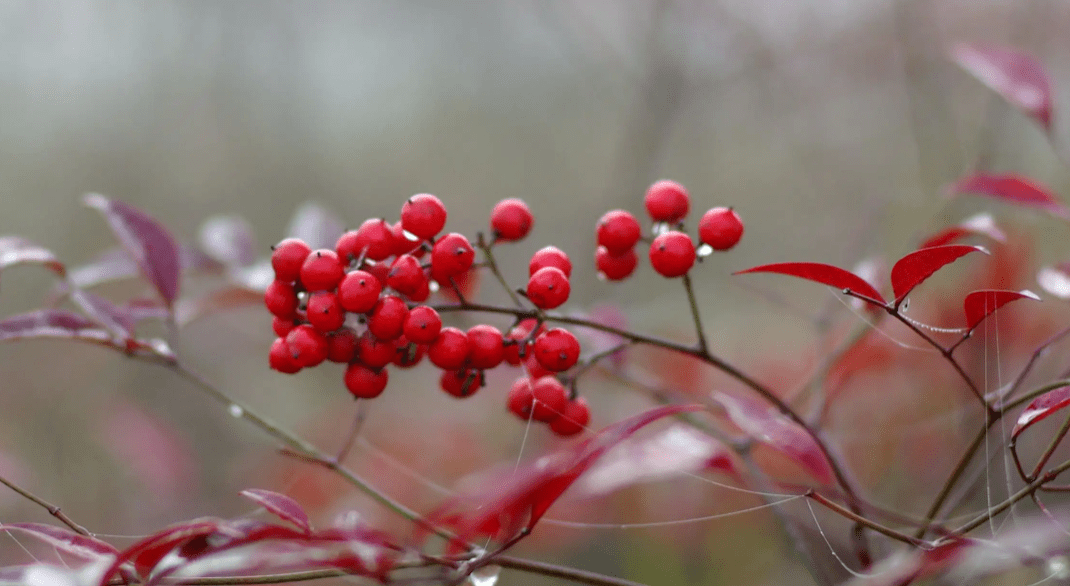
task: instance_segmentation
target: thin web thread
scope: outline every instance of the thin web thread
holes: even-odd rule
[[[886,338],[896,345],[902,348],[922,352],[933,353],[937,350],[928,347],[914,346],[899,340],[879,327],[872,321],[866,317],[842,298],[842,293],[828,286],[828,291],[833,295],[836,300],[847,308],[856,318],[870,326],[870,328]]]

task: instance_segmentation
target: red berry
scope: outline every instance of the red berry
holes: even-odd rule
[[[392,226],[384,220],[372,218],[365,221],[358,229],[345,232],[338,240],[336,244],[336,252],[346,265],[362,256],[362,252],[365,258],[377,261],[385,259],[394,253],[395,244]]]
[[[530,341],[524,343],[523,341],[528,338],[537,323],[536,319],[529,318],[522,321],[510,330],[505,339],[516,343],[505,345],[504,360],[515,367],[521,363],[521,347],[523,346],[525,356],[529,355],[531,345]],[[545,329],[540,326],[540,333]]]
[[[596,266],[602,276],[611,281],[617,281],[625,279],[631,275],[637,267],[638,263],[638,257],[634,249],[629,249],[619,255],[615,255],[603,246],[599,246],[595,256]]]
[[[418,258],[422,256],[423,252],[422,242],[407,236],[400,220],[392,226],[391,230],[393,237],[394,249],[393,253],[397,256],[405,254],[412,254]]]
[[[359,339],[356,360],[368,367],[374,369],[382,368],[393,361],[396,355],[396,346],[394,341],[387,341],[378,339],[369,332],[365,332]]]
[[[366,313],[372,310],[378,302],[382,287],[380,281],[371,273],[361,270],[355,270],[345,275],[338,287],[338,300],[344,310],[353,313]]]
[[[285,340],[296,362],[303,367],[313,367],[323,362],[327,357],[329,348],[326,336],[307,323],[294,328],[287,336]]]
[[[612,210],[603,215],[598,223],[596,233],[598,245],[605,247],[613,254],[621,254],[633,248],[641,237],[641,227],[637,219],[631,213],[624,210]]]
[[[532,228],[534,218],[527,204],[522,199],[510,198],[501,201],[493,208],[490,219],[490,225],[497,239],[503,241],[517,241],[525,238]]]
[[[536,338],[534,344],[534,356],[542,366],[551,371],[560,372],[572,367],[578,360],[580,352],[580,345],[574,334],[563,328],[553,328],[543,333]]]
[[[534,353],[530,352],[523,362],[524,369],[528,376],[534,380],[544,376],[556,374],[555,372],[548,369],[543,366],[534,355]]]
[[[694,264],[696,257],[696,252],[691,238],[688,234],[677,231],[668,231],[655,238],[650,247],[649,254],[651,264],[655,271],[667,278],[680,277],[687,273]]]
[[[377,397],[382,393],[388,383],[388,373],[387,369],[376,370],[370,369],[359,362],[348,365],[344,375],[344,385],[355,398],[363,398],[368,399]]]
[[[479,370],[471,369],[461,369],[454,371],[443,371],[440,377],[440,388],[451,395],[460,398],[464,398],[470,396],[480,389],[484,384],[484,378]]]
[[[460,274],[470,269],[474,261],[475,251],[466,237],[458,233],[449,233],[434,244],[431,255],[432,275],[440,282],[448,283],[449,278]]]
[[[312,294],[307,301],[307,322],[320,331],[325,333],[332,332],[341,328],[345,320],[345,313],[335,293],[322,291]]]
[[[661,180],[650,186],[644,198],[644,204],[649,215],[653,221],[675,223],[681,221],[688,213],[690,206],[690,198],[685,188],[677,182],[669,180]]]
[[[468,364],[470,368],[481,370],[494,368],[502,362],[504,358],[503,334],[496,328],[485,323],[471,327],[467,332],[469,347]]]
[[[328,351],[327,360],[338,363],[347,363],[352,361],[357,357],[358,350],[359,336],[352,330],[347,328],[339,331],[327,337],[328,345]]]
[[[744,231],[744,226],[740,217],[732,208],[716,207],[705,212],[700,220],[698,229],[700,241],[719,251],[725,251],[734,247],[741,238]]]
[[[532,393],[534,401],[531,416],[536,421],[549,422],[559,417],[567,405],[568,401],[568,392],[562,383],[555,376],[544,376],[532,382]]]
[[[303,369],[300,364],[294,357],[289,347],[283,338],[277,338],[272,344],[269,353],[269,365],[272,369],[285,374],[293,374]]]
[[[380,340],[394,340],[402,334],[404,324],[409,312],[407,305],[400,297],[392,295],[382,296],[370,315],[368,321],[368,330]]]
[[[410,342],[404,335],[395,341],[396,352],[392,362],[397,366],[403,368],[410,368],[418,364],[422,359],[426,350],[426,345]]]
[[[384,262],[376,262],[370,261],[365,263],[363,270],[373,275],[379,282],[382,288],[388,287],[387,283],[390,267],[388,263]]]
[[[570,285],[567,275],[556,267],[548,266],[540,269],[531,276],[527,285],[526,292],[528,299],[537,307],[544,309],[553,309],[563,304],[568,299],[570,292]]]
[[[546,267],[555,267],[559,269],[564,273],[566,277],[570,277],[572,268],[572,264],[567,254],[553,246],[546,246],[533,254],[529,263],[529,276],[534,274],[540,269]]]
[[[410,310],[403,327],[403,333],[410,341],[422,344],[430,344],[436,340],[442,327],[442,321],[437,311],[430,307],[420,305]]]
[[[521,419],[526,421],[530,418],[533,406],[533,392],[531,379],[527,376],[523,376],[516,379],[512,385],[507,396],[507,409],[516,415]]]
[[[413,255],[403,254],[395,259],[391,266],[387,276],[387,285],[406,297],[419,292],[424,288],[428,288],[428,280],[420,263]]]
[[[293,319],[297,313],[298,303],[298,298],[293,285],[288,282],[277,280],[271,283],[267,288],[264,295],[265,305],[269,311],[276,317],[286,319]]]
[[[294,328],[296,324],[292,318],[281,318],[277,316],[273,317],[272,327],[274,332],[278,337],[283,338]]]
[[[581,433],[586,427],[590,421],[590,410],[586,399],[578,396],[575,400],[569,401],[563,410],[560,416],[550,422],[549,426],[552,431],[558,435],[563,436],[569,436]]]
[[[447,211],[444,205],[436,196],[429,194],[417,194],[407,200],[403,205],[401,211],[401,221],[403,229],[423,240],[430,240],[442,230],[446,223]]]
[[[458,328],[452,327],[443,327],[439,335],[428,348],[428,359],[436,366],[444,370],[456,370],[461,368],[467,360],[469,352],[469,342],[466,334]]]
[[[333,250],[325,249],[320,249],[309,254],[302,266],[300,272],[300,281],[308,291],[334,290],[346,274],[337,253]]]
[[[301,267],[307,257],[311,253],[311,249],[303,240],[296,238],[288,238],[283,240],[274,247],[271,257],[271,264],[275,274],[275,279],[292,283],[298,279]]]
[[[430,280],[425,277],[418,289],[406,295],[410,301],[417,303],[421,303],[425,301],[429,298],[431,293]]]

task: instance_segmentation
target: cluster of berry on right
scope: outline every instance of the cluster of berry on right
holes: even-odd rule
[[[675,181],[661,180],[650,186],[644,199],[647,214],[657,227],[664,227],[663,231],[656,230],[650,242],[649,257],[653,269],[662,276],[669,278],[681,277],[691,269],[697,259],[697,247],[689,234],[683,231],[683,221],[690,210],[690,196],[684,187]],[[607,280],[618,281],[629,277],[638,266],[638,256],[634,249],[640,241],[644,241],[641,224],[629,211],[619,209],[606,212],[598,222],[596,234],[598,246],[595,256],[596,267]],[[744,226],[738,214],[732,208],[714,207],[705,212],[699,222],[698,237],[700,242],[717,251],[726,251],[734,247],[742,237]]]

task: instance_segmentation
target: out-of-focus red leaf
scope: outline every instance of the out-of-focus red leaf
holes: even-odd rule
[[[956,225],[944,229],[932,235],[922,242],[919,249],[945,245],[954,243],[966,237],[974,235],[982,235],[1001,243],[1006,241],[1006,234],[998,227],[990,214],[982,213],[971,217]]]
[[[982,173],[964,177],[951,186],[950,190],[953,195],[973,193],[998,199],[1012,204],[1039,209],[1061,218],[1070,218],[1070,210],[1045,187],[1023,177],[1013,174],[986,174]]]
[[[156,565],[169,553],[177,547],[196,538],[202,538],[217,532],[226,525],[226,521],[208,518],[189,521],[175,525],[142,539],[121,552],[115,560],[106,570],[101,578],[100,586],[106,586],[109,579],[113,577],[122,565],[131,561],[141,576],[147,576]]]
[[[105,251],[88,264],[70,269],[69,280],[79,288],[90,288],[105,283],[138,277],[141,271],[138,265],[123,248],[114,248]],[[179,243],[178,247],[180,267],[183,271],[218,272],[225,268],[221,264],[196,248]]]
[[[918,580],[944,573],[968,552],[977,542],[971,539],[961,538],[952,538],[928,550],[913,550],[889,556],[874,567],[865,575],[859,574],[844,586],[899,586],[913,583]]]
[[[40,264],[61,276],[65,276],[66,270],[51,251],[18,236],[0,236],[0,271],[16,264]]]
[[[1070,386],[1064,386],[1048,392],[1034,399],[1020,414],[1010,436],[1014,439],[1021,433],[1037,422],[1070,405]]]
[[[155,288],[168,305],[172,305],[177,297],[180,283],[181,269],[178,246],[166,229],[154,219],[140,210],[123,202],[112,200],[98,194],[90,194],[85,197],[86,205],[98,210],[105,218],[119,242],[136,262],[142,274]]]
[[[331,213],[319,204],[308,202],[303,204],[295,211],[287,231],[288,236],[304,240],[312,249],[327,248],[333,249],[338,239],[344,231],[344,227],[338,220],[336,215]]]
[[[886,303],[880,293],[869,283],[857,275],[846,270],[827,264],[807,262],[789,262],[769,264],[735,272],[736,275],[751,273],[775,273],[798,277],[816,282],[842,290],[848,290],[879,302]]]
[[[483,484],[486,489],[452,498],[426,516],[429,523],[452,530],[460,540],[465,541],[478,537],[504,541],[517,536],[522,529],[531,530],[551,505],[604,453],[645,426],[661,418],[679,413],[700,410],[700,405],[676,405],[657,408],[637,415],[607,427],[592,437],[540,458],[512,472],[502,472]],[[426,530],[421,528],[419,538]]]
[[[1010,103],[1038,121],[1046,132],[1051,132],[1052,101],[1050,80],[1043,65],[1034,57],[1019,50],[1003,47],[968,44],[960,44],[953,48],[952,57],[956,63]]]
[[[978,251],[987,252],[982,247],[955,244],[920,249],[907,255],[896,262],[891,271],[891,280],[896,303],[900,302],[917,286],[941,268],[967,254]]]
[[[628,439],[612,449],[586,472],[577,488],[585,494],[596,495],[604,494],[636,483],[708,471],[722,472],[736,479],[741,477],[729,449],[717,440],[689,426],[673,425],[658,433],[648,437]]]
[[[187,296],[180,300],[175,306],[174,313],[176,323],[181,326],[187,325],[207,315],[223,310],[254,306],[263,306],[263,294],[242,286],[225,286],[209,292],[202,296],[191,298]]]
[[[50,525],[34,523],[7,523],[0,525],[3,529],[23,532],[44,542],[53,547],[70,554],[92,560],[116,556],[120,553],[115,547],[98,539],[76,533],[68,529]]]
[[[1036,294],[1027,290],[1018,291],[1002,290],[980,290],[969,293],[964,300],[964,311],[968,327],[972,329],[992,313],[1008,303],[1022,299],[1041,300]]]
[[[116,400],[100,405],[100,415],[93,418],[96,437],[106,451],[133,473],[134,477],[164,504],[174,502],[195,489],[199,467],[193,458],[193,448],[188,437],[168,419],[159,416],[131,401]],[[145,512],[150,514],[152,505],[148,505]]]
[[[205,221],[200,228],[199,237],[199,243],[202,250],[210,257],[223,265],[230,267],[240,267],[250,265],[257,257],[256,243],[252,229],[247,220],[239,216],[214,216]]]
[[[1070,299],[1070,263],[1065,262],[1048,267],[1044,267],[1038,272],[1037,281],[1041,288],[1046,292],[1061,299]]]
[[[67,310],[41,309],[12,316],[0,321],[0,341],[5,341],[29,338],[65,338],[109,345],[113,335],[96,323],[81,315]]]
[[[300,504],[288,496],[278,493],[261,489],[247,489],[240,492],[241,495],[255,502],[277,516],[301,528],[307,533],[311,531],[311,524],[307,514]]]
[[[724,408],[729,419],[747,435],[783,454],[807,471],[812,477],[825,485],[833,485],[836,480],[831,466],[812,437],[801,427],[776,410],[760,402],[749,398],[721,393],[716,393],[712,398]]]

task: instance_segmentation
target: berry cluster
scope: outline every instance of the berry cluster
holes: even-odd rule
[[[663,180],[651,185],[644,198],[646,212],[657,228],[650,243],[649,254],[651,265],[657,273],[668,278],[681,277],[689,271],[697,259],[698,250],[690,235],[683,231],[683,221],[690,209],[690,198],[685,188],[675,181]],[[595,255],[596,267],[607,280],[618,281],[629,277],[639,265],[635,247],[643,238],[642,227],[634,215],[624,210],[612,210],[603,215],[597,225],[596,235],[598,247]],[[698,234],[700,242],[717,251],[725,251],[734,247],[742,237],[744,226],[738,215],[730,208],[716,207],[707,210],[699,221]]]
[[[273,328],[277,336],[269,352],[269,365],[276,371],[291,374],[329,361],[346,364],[343,380],[348,391],[356,398],[376,398],[387,388],[390,364],[401,369],[415,366],[425,358],[441,370],[440,387],[454,397],[469,397],[486,384],[484,372],[505,363],[526,369],[508,397],[508,409],[522,418],[548,423],[553,431],[563,436],[582,432],[591,418],[586,401],[569,393],[557,376],[577,364],[581,349],[575,335],[562,328],[546,328],[539,319],[523,319],[506,335],[492,325],[480,324],[465,330],[445,325],[437,309],[425,303],[437,289],[457,289],[456,279],[476,267],[476,251],[469,239],[458,233],[441,234],[447,220],[447,209],[435,195],[420,194],[406,200],[396,224],[373,218],[339,238],[334,249],[312,250],[302,239],[286,239],[274,247],[271,261],[275,279],[265,291],[265,306],[274,315]],[[536,252],[531,259],[525,296],[537,311],[559,307],[569,298],[572,266],[567,254],[550,245]],[[520,241],[529,233],[534,221],[528,206],[519,199],[506,199],[496,204],[491,215],[492,243]]]

